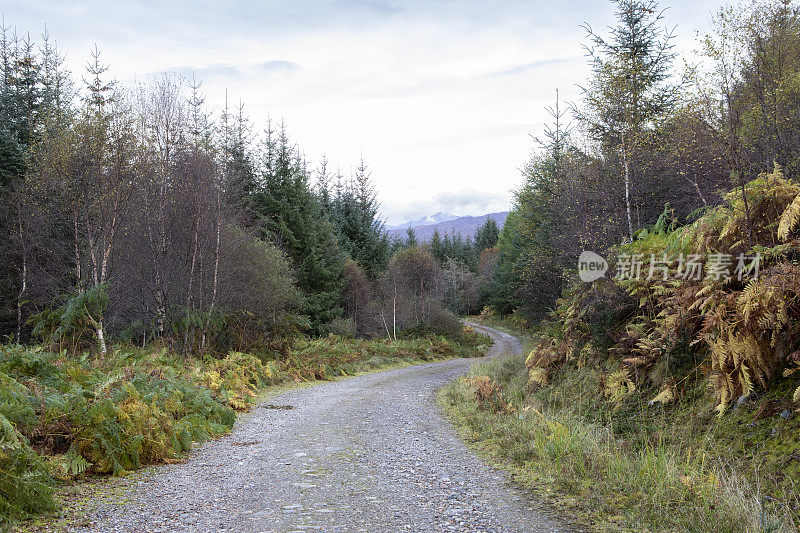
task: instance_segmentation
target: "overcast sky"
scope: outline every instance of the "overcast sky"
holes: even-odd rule
[[[227,88],[231,103],[242,99],[255,125],[262,126],[267,115],[285,120],[290,133],[313,162],[324,153],[348,175],[363,153],[371,170],[385,217],[393,224],[441,211],[475,215],[508,209],[512,191],[521,181],[519,169],[534,147],[529,134],[538,134],[546,117],[543,107],[552,104],[557,87],[566,101],[578,98],[577,84],[587,75],[587,64],[581,44],[587,40],[580,24],[587,22],[600,31],[613,21],[612,4],[606,0],[451,1],[447,0],[215,1],[77,2],[4,0],[2,8],[6,23],[37,34],[45,26],[67,54],[71,70],[80,73],[95,42],[118,80],[144,79],[155,72],[174,71],[200,77],[208,104],[221,105]],[[723,0],[665,1],[667,23],[677,27],[679,49],[689,51],[694,45],[694,32],[706,30],[710,12],[718,8]]]

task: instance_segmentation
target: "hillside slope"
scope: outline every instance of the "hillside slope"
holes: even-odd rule
[[[415,231],[418,239],[423,242],[429,241],[433,235],[434,231],[438,230],[441,235],[445,233],[454,234],[460,234],[465,238],[468,236],[473,237],[478,228],[485,223],[488,218],[495,220],[502,229],[509,212],[498,212],[479,216],[467,216],[459,217],[455,219],[435,224],[429,224],[418,226],[411,226]],[[405,228],[391,229],[387,231],[390,237],[406,238],[407,228]]]

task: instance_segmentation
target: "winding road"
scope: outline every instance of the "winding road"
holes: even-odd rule
[[[134,531],[349,532],[444,531],[551,532],[571,530],[569,525],[548,514],[507,480],[507,475],[485,464],[457,436],[434,402],[437,389],[466,372],[476,359],[457,359],[359,376],[283,392],[239,420],[230,435],[200,447],[184,464],[157,466],[150,474],[129,483],[120,499],[96,507],[87,518],[87,531]],[[495,341],[486,357],[522,353],[518,339],[494,329],[473,325]]]

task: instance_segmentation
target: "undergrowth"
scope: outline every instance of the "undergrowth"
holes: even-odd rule
[[[186,358],[156,347],[142,349],[120,344],[102,358],[86,354],[50,353],[41,348],[0,345],[0,525],[57,509],[54,489],[86,476],[102,474],[122,475],[148,464],[176,461],[196,443],[224,434],[233,427],[237,412],[251,409],[263,388],[284,382],[334,378],[390,365],[479,354],[485,337],[465,331],[455,341],[436,336],[402,339],[396,341],[352,339],[338,337],[298,340],[288,354],[263,353],[255,355],[233,352],[222,358]]]
[[[523,357],[519,356],[476,365],[469,376],[444,388],[439,400],[469,441],[498,461],[510,467],[520,481],[532,487],[572,514],[602,530],[656,531],[797,531],[799,504],[796,483],[800,460],[799,417],[783,417],[781,398],[793,384],[778,385],[758,402],[740,405],[720,418],[708,393],[705,376],[687,371],[680,402],[666,404],[646,401],[658,390],[657,385],[618,397],[603,393],[610,388],[629,390],[625,378],[612,385],[608,384],[615,371],[612,365],[563,365],[548,372],[546,386],[531,379]],[[529,350],[537,339],[527,337]],[[679,363],[691,369],[690,360]]]

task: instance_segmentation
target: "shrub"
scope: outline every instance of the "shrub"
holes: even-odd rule
[[[331,321],[325,328],[325,329],[329,334],[344,337],[352,338],[357,336],[359,332],[355,320],[348,318],[338,318]]]
[[[236,420],[235,410],[250,410],[261,387],[291,376],[298,380],[327,379],[395,362],[414,361],[469,354],[475,350],[442,337],[432,336],[394,341],[332,337],[301,340],[288,356],[261,357],[234,351],[223,358],[187,359],[160,349],[119,346],[102,359],[90,358],[89,354],[69,356],[21,346],[0,346],[0,517],[20,517],[54,508],[52,493],[53,479],[70,480],[89,474],[122,474],[149,464],[174,460],[194,444],[229,431]],[[474,333],[465,336],[471,340],[480,336]]]
[[[432,311],[428,326],[432,333],[443,336],[452,340],[456,340],[460,339],[462,332],[462,323],[453,313],[445,309],[437,308]]]

